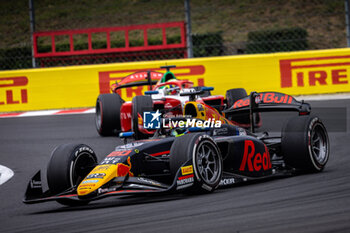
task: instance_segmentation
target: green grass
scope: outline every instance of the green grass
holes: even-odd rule
[[[225,43],[238,43],[247,40],[248,32],[264,29],[275,29],[295,27],[300,27],[307,30],[310,47],[314,49],[346,47],[346,38],[344,8],[344,0],[217,0],[191,0],[192,32],[198,34],[222,31]],[[54,0],[34,0],[36,17],[36,31],[45,31],[98,27],[105,27],[164,22],[181,21],[185,20],[184,11],[184,0]],[[30,36],[28,0],[0,0],[0,48],[20,47],[31,44]],[[156,32],[150,40],[157,41],[159,37]],[[103,35],[97,36],[95,40],[103,40]],[[67,39],[63,38],[58,41],[64,43]],[[78,42],[84,41],[81,38]],[[175,37],[176,32],[172,32]]]

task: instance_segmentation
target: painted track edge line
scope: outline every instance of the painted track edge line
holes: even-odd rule
[[[83,109],[71,109],[53,110],[33,111],[24,112],[14,113],[2,113],[0,114],[0,118],[5,118],[24,117],[40,116],[57,115],[63,115],[82,114],[88,114],[95,113],[95,108],[87,108]]]
[[[14,175],[14,173],[11,169],[6,167],[2,165],[0,165],[0,185],[4,184],[6,182],[11,179]]]

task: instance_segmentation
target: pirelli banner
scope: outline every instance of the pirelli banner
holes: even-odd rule
[[[350,74],[350,49],[325,50],[254,55],[226,56],[222,57],[142,62],[122,63],[101,65],[78,66],[54,68],[46,68],[10,71],[0,71],[0,112],[89,107],[94,106],[97,96],[101,93],[110,93],[110,85],[128,75],[137,71],[152,70],[163,72],[159,67],[166,65],[176,65],[177,67],[172,70],[179,79],[194,81],[195,85],[214,86],[214,94],[225,94],[226,89],[244,87],[248,92],[253,91],[275,91],[295,95],[318,94],[329,93],[350,92],[349,78]],[[121,90],[122,99],[129,100],[135,95],[141,95],[148,88],[139,86]]]

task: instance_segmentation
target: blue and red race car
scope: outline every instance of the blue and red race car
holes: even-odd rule
[[[248,181],[277,177],[294,175],[300,172],[319,172],[323,170],[329,158],[330,148],[328,136],[326,129],[319,117],[310,115],[311,108],[309,104],[297,101],[292,97],[284,94],[273,92],[252,93],[247,97],[239,99],[222,113],[229,117],[242,113],[249,114],[251,130],[221,121],[221,126],[205,127],[198,127],[190,125],[188,121],[202,124],[204,120],[199,118],[164,118],[164,122],[170,121],[175,122],[185,127],[162,127],[156,130],[151,139],[134,141],[118,146],[99,163],[92,148],[83,144],[67,144],[59,146],[53,151],[47,170],[47,181],[49,189],[44,191],[39,170],[30,181],[24,199],[24,203],[29,204],[54,200],[65,205],[81,205],[102,198],[118,195],[148,194],[180,192],[203,193],[211,192],[218,188]],[[270,136],[266,133],[255,133],[253,114],[263,111],[294,111],[299,112],[299,116],[295,116],[287,121],[281,131],[281,136]],[[204,103],[198,103],[194,98],[201,93],[188,92],[182,94],[192,99],[186,103],[197,107],[191,110],[192,115],[200,116],[208,106]],[[132,136],[134,132],[123,132],[120,136],[125,139]]]

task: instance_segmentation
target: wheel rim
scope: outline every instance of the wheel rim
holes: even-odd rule
[[[203,143],[199,145],[196,156],[197,158],[197,163],[198,171],[203,181],[209,184],[215,183],[220,175],[221,165],[220,156],[219,158],[218,152],[214,146],[210,143]]]
[[[70,180],[72,187],[79,184],[88,174],[93,168],[96,164],[96,161],[93,156],[89,153],[81,153],[76,159],[75,161],[72,161],[71,166],[71,170],[70,174],[71,174]]]
[[[312,131],[311,134],[311,143],[310,141],[311,150],[315,159],[319,164],[323,164],[327,161],[328,153],[328,143],[327,136],[325,133],[324,129],[320,125],[316,125]]]

